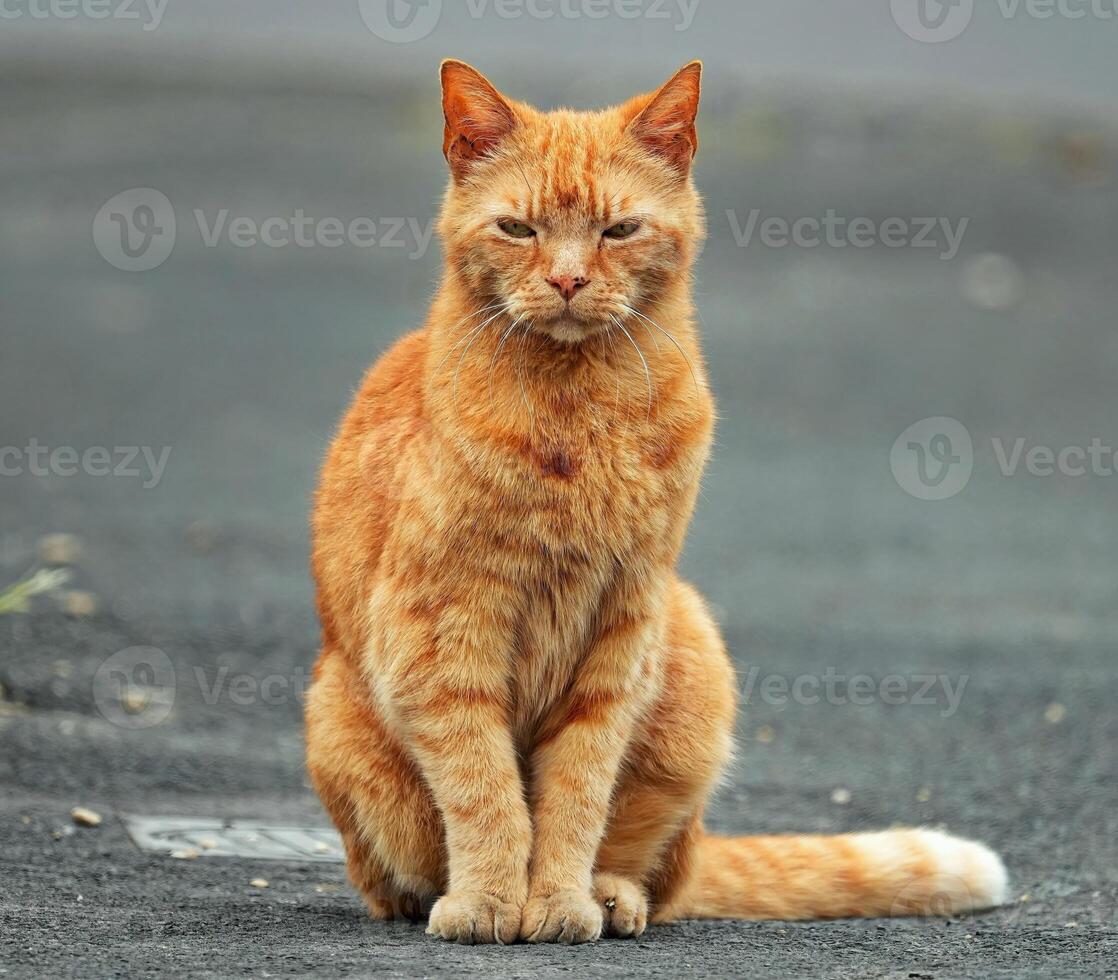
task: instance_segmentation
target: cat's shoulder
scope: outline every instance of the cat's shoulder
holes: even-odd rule
[[[416,330],[402,336],[372,364],[366,373],[358,391],[358,402],[371,398],[380,401],[387,397],[408,402],[420,396],[429,348],[429,336],[427,330]]]
[[[371,384],[398,383],[401,379],[413,376],[417,378],[422,375],[429,348],[429,332],[421,328],[405,334],[396,340],[372,365],[365,376],[365,385]]]

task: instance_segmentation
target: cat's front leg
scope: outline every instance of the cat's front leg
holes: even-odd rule
[[[429,607],[404,591],[384,635],[396,644],[387,657],[378,695],[387,703],[430,789],[445,824],[449,889],[431,910],[428,933],[459,943],[512,943],[518,938],[527,889],[532,830],[509,723],[506,698],[509,663],[508,624],[499,609],[500,596],[479,592],[459,602]]]
[[[646,703],[651,677],[649,649],[651,616],[643,611],[618,610],[603,623],[602,631],[557,718],[553,729],[545,734],[533,756],[533,813],[535,828],[530,876],[530,896],[524,911],[520,937],[530,942],[586,942],[598,939],[603,929],[603,911],[593,892],[593,865],[606,825],[613,787],[641,705]]]

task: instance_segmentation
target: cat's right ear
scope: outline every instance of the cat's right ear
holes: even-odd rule
[[[511,106],[481,73],[463,62],[449,59],[441,64],[442,98],[445,123],[443,152],[456,179],[461,179],[475,161],[488,155],[516,127],[516,116]]]

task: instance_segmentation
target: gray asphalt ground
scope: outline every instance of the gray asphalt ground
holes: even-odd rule
[[[435,944],[413,926],[369,923],[337,864],[294,865],[208,858],[185,862],[138,852],[115,815],[120,812],[238,816],[315,825],[325,820],[302,772],[300,693],[316,649],[316,628],[306,567],[308,494],[333,426],[366,365],[420,318],[438,268],[437,247],[336,248],[205,247],[192,213],[247,215],[432,219],[443,177],[435,86],[381,85],[375,97],[276,80],[241,89],[201,69],[193,85],[9,72],[0,71],[0,447],[171,447],[158,487],[131,476],[0,476],[0,584],[33,568],[42,535],[69,532],[82,542],[71,587],[96,597],[92,612],[42,596],[30,612],[0,618],[0,976],[403,976],[1098,977],[1118,973],[1117,477],[1002,476],[991,439],[1057,448],[1118,441],[1118,281],[1118,131],[1112,121],[871,95],[745,92],[709,78],[698,179],[708,199],[712,236],[700,267],[699,300],[723,422],[686,558],[686,571],[716,603],[739,670],[743,697],[738,760],[710,816],[720,831],[840,831],[900,824],[941,824],[1000,849],[1012,874],[1012,905],[967,919],[808,923],[686,923],[652,930],[640,940],[575,948],[466,949]],[[920,248],[738,247],[726,211],[744,224],[752,208],[766,216],[969,217],[969,228],[954,260]],[[92,218],[110,197],[129,187],[155,187],[173,202],[179,233],[170,259],[146,273],[119,272],[93,248]],[[957,497],[934,503],[907,495],[890,473],[890,447],[908,424],[933,415],[960,419],[975,442],[974,477]],[[107,659],[134,646],[162,650],[173,669],[168,717],[146,727],[119,726],[93,680]],[[792,697],[781,684],[835,678],[829,698]],[[67,813],[78,804],[105,814],[101,828],[73,829]],[[858,674],[872,679],[868,696],[844,683]],[[884,693],[887,677],[901,677],[901,698]]]

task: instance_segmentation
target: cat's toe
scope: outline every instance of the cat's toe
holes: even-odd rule
[[[568,888],[546,896],[540,896],[530,899],[524,909],[520,937],[530,943],[559,942],[572,944],[595,941],[601,936],[603,924],[602,910],[590,893]]]
[[[439,899],[431,910],[427,933],[446,940],[468,945],[493,943],[506,944],[515,942],[520,930],[521,918],[519,909],[495,896],[480,892],[463,892],[448,894]]]
[[[593,893],[603,912],[604,932],[607,936],[626,938],[639,936],[646,930],[648,918],[648,901],[642,889],[629,879],[609,874],[598,874],[594,876]]]

